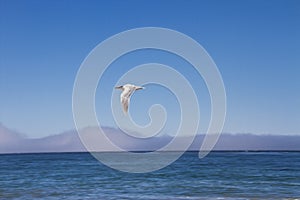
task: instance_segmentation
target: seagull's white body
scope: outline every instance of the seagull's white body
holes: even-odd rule
[[[132,85],[133,84],[126,84],[122,86],[118,86],[114,88],[119,89],[123,90],[122,91],[121,95],[120,96],[120,100],[123,107],[123,110],[125,114],[128,112],[129,102],[130,104],[130,99],[131,95],[135,92],[134,91],[141,89],[144,89],[144,87]]]

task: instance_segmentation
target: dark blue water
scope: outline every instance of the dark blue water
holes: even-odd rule
[[[159,171],[143,174],[133,174],[117,171],[104,166],[88,153],[64,153],[42,154],[16,154],[0,155],[0,199],[116,199],[295,199],[300,198],[300,152],[213,152],[203,159],[199,160],[196,152],[187,152],[181,158],[171,165]]]

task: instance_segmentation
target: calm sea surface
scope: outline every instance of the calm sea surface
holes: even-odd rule
[[[213,152],[203,159],[199,160],[197,152],[186,152],[181,158],[171,165],[156,172],[141,174],[134,174],[122,172],[109,168],[100,163],[88,153],[60,153],[38,154],[8,154],[0,155],[0,199],[296,199],[300,199],[300,152]]]

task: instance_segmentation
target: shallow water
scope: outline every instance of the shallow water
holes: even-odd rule
[[[0,155],[0,199],[125,199],[293,199],[300,198],[300,152],[213,152],[203,159],[199,160],[197,152],[186,152],[179,160],[165,168],[151,173],[134,174],[118,171],[107,167],[99,162],[88,153],[63,153],[31,154],[8,154]],[[111,153],[111,156],[120,156],[120,153]],[[162,153],[162,158],[169,152]]]

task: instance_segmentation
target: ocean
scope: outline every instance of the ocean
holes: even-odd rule
[[[199,160],[197,152],[185,152],[182,157],[172,164],[160,170],[153,172],[136,174],[117,171],[102,164],[88,153],[47,153],[25,154],[0,154],[0,199],[109,199],[182,199],[300,199],[300,152],[212,152],[205,158]],[[114,156],[119,153],[110,153]],[[160,154],[167,154],[167,151]]]

